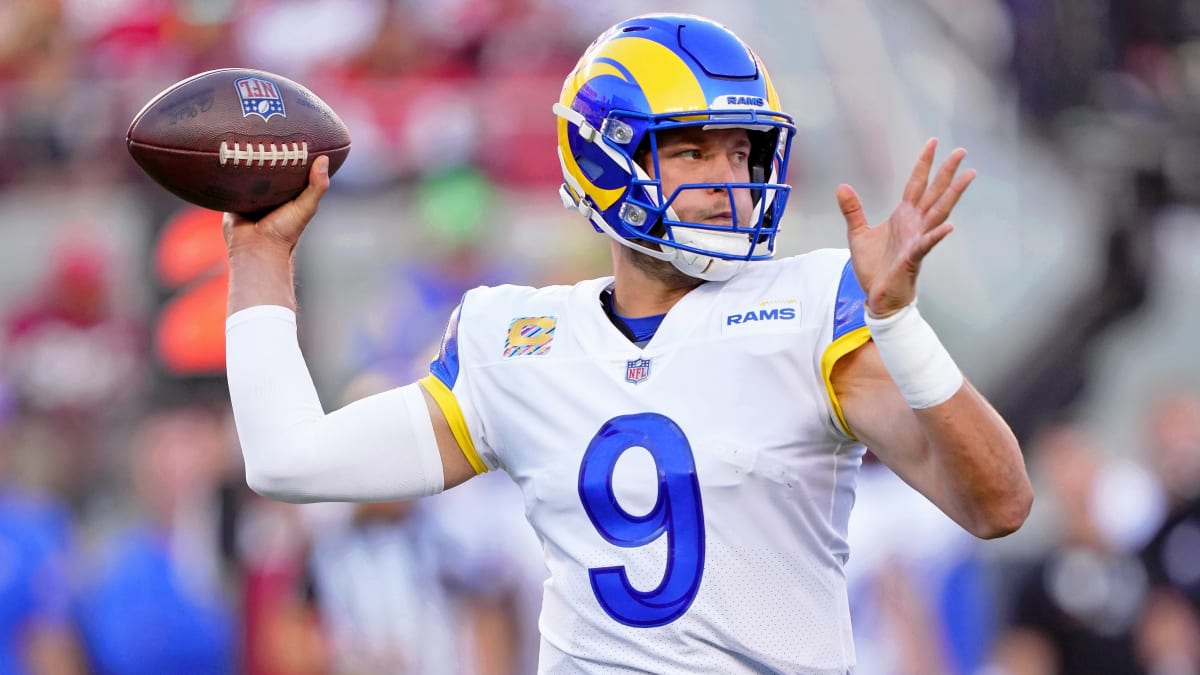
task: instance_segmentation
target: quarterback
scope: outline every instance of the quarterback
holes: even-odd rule
[[[923,257],[953,229],[947,218],[975,175],[959,168],[966,152],[956,149],[935,169],[936,140],[924,145],[892,216],[871,227],[853,189],[843,184],[835,193],[847,224],[848,247],[774,260],[775,236],[790,190],[784,182],[795,129],[759,57],[728,29],[695,15],[646,15],[624,21],[597,37],[568,76],[556,105],[562,200],[611,240],[613,275],[566,287],[482,287],[467,292],[450,318],[438,355],[424,380],[325,413],[297,343],[292,264],[294,248],[329,184],[325,160],[314,161],[305,193],[256,222],[227,213],[224,225],[231,267],[227,331],[228,379],[249,485],[263,495],[287,501],[408,499],[440,492],[488,470],[504,470],[522,488],[528,518],[542,541],[548,568],[540,626],[543,673],[847,673],[855,663],[845,578],[846,530],[860,461],[867,448],[970,533],[988,539],[1016,531],[1031,508],[1032,492],[1018,445],[1004,420],[967,381],[916,308],[916,281]]]

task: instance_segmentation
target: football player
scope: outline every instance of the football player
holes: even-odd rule
[[[953,229],[946,219],[975,174],[959,170],[965,151],[955,150],[934,170],[935,140],[924,145],[892,216],[872,228],[854,191],[843,184],[836,193],[847,224],[849,248],[771,259],[789,188],[784,182],[795,130],[759,57],[725,27],[696,16],[646,15],[618,23],[593,42],[568,76],[556,105],[558,152],[564,175],[561,199],[611,239],[613,275],[556,288],[482,287],[467,292],[453,313],[429,377],[325,414],[297,346],[292,251],[329,183],[323,159],[315,161],[306,193],[256,223],[228,214],[225,223],[232,272],[227,327],[228,377],[250,487],[287,501],[405,499],[436,493],[489,470],[505,470],[521,488],[549,567],[541,620],[541,672],[751,673],[762,672],[845,673],[855,664],[845,579],[846,525],[865,447],[972,534],[993,539],[1018,529],[1030,509],[1032,493],[1018,444],[1004,421],[967,381],[916,308],[916,281],[923,257]]]

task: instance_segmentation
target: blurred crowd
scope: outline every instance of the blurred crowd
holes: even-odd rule
[[[467,162],[486,169],[495,179],[514,182],[553,179],[553,162],[525,161],[554,130],[526,112],[557,92],[565,64],[572,63],[594,30],[596,13],[579,3],[550,0],[452,0],[436,2],[377,0],[115,0],[13,0],[0,9],[0,148],[10,160],[0,171],[0,182],[39,172],[94,171],[138,179],[134,165],[113,159],[122,155],[120,131],[152,95],[184,76],[213,68],[254,66],[300,81],[326,99],[338,101],[338,112],[354,131],[355,165],[340,181],[344,187],[381,185]],[[486,101],[506,100],[505,115],[490,114]]]
[[[263,500],[246,489],[222,377],[224,267],[218,215],[183,206],[139,174],[121,144],[126,126],[144,102],[171,83],[205,69],[250,65],[296,79],[334,105],[352,131],[354,148],[328,199],[341,221],[308,234],[299,265],[303,339],[327,408],[420,376],[451,308],[465,289],[483,283],[548,283],[604,274],[604,250],[582,221],[558,210],[551,103],[568,68],[601,27],[648,8],[641,3],[527,0],[8,0],[0,4],[0,435],[0,673],[533,673],[543,565],[517,489],[497,474],[421,503],[293,506]],[[950,0],[760,1],[735,12],[717,2],[661,3],[663,9],[711,13],[761,47],[801,128],[795,208],[813,221],[824,216],[807,198],[820,167],[892,186],[887,157],[903,156],[866,103],[895,83],[882,75],[867,88],[844,84],[883,63],[917,100],[888,119],[951,132],[989,162],[1062,193],[1025,204],[1004,188],[978,197],[1005,222],[994,239],[963,239],[987,250],[964,268],[930,266],[965,298],[978,288],[993,304],[961,308],[935,290],[921,296],[952,342],[987,312],[992,340],[951,350],[990,375],[982,383],[1022,439],[1039,500],[1028,526],[1009,540],[983,546],[874,462],[862,467],[848,569],[861,674],[1200,674],[1200,364],[1194,350],[1200,275],[1200,5],[1186,0],[999,0],[962,6]],[[1013,119],[978,117],[971,98],[1012,102]],[[1027,257],[1008,269],[1000,247],[1020,249]],[[854,136],[844,157],[827,145],[838,136]],[[1047,232],[1019,234],[1025,216]],[[1076,268],[1070,283],[1043,281]],[[1054,233],[1073,242],[1059,255]]]

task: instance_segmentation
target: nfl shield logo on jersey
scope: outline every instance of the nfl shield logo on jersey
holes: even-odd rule
[[[238,79],[234,83],[242,104],[243,116],[257,115],[266,121],[275,115],[286,117],[283,101],[277,86],[269,80],[251,77]]]
[[[627,361],[626,375],[625,379],[631,383],[637,384],[649,377],[651,362],[649,359],[641,358]]]

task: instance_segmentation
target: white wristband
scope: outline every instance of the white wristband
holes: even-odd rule
[[[865,323],[886,367],[907,403],[914,409],[930,408],[945,402],[959,390],[964,380],[961,372],[930,326],[921,317],[914,302],[896,313],[885,318],[873,318],[869,311],[865,312]]]

